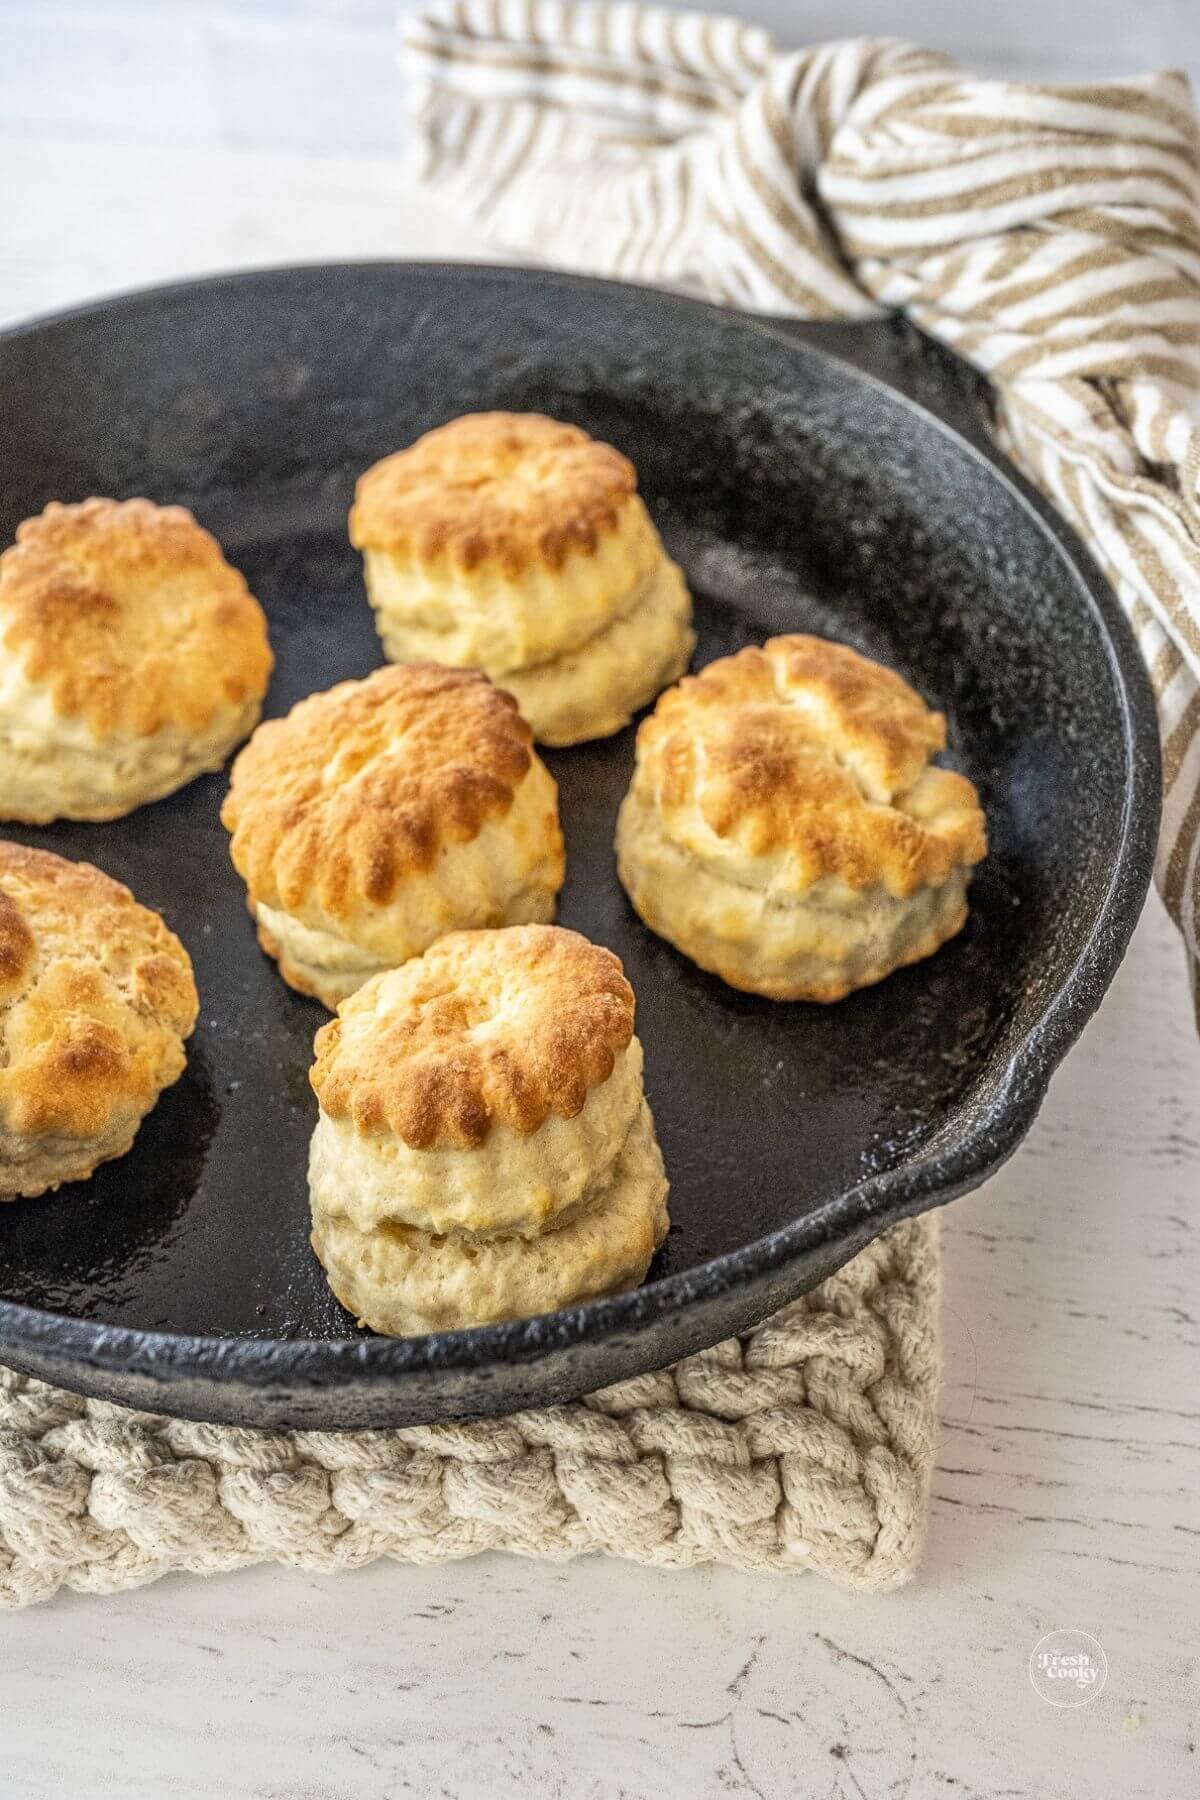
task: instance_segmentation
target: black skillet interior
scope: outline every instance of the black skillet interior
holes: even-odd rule
[[[355,475],[374,459],[456,413],[490,407],[547,410],[615,442],[635,460],[649,506],[698,597],[697,666],[778,630],[803,629],[838,637],[897,667],[949,715],[952,760],[980,784],[992,838],[966,931],[937,957],[831,1009],[759,1003],[701,973],[639,925],[615,881],[613,820],[631,770],[633,733],[546,757],[560,786],[569,868],[559,918],[619,952],[635,988],[652,1105],[672,1182],[672,1232],[643,1295],[512,1329],[399,1347],[367,1338],[332,1298],[307,1243],[305,1159],[315,1109],[305,1076],[321,1008],[290,993],[258,951],[217,815],[225,777],[209,777],[117,824],[12,831],[20,840],[97,862],[165,915],[192,952],[203,1004],[186,1075],[146,1123],[132,1153],[82,1186],[0,1209],[0,1324],[11,1361],[119,1397],[249,1422],[381,1423],[557,1397],[715,1340],[828,1270],[892,1217],[963,1190],[1004,1155],[1027,1125],[1049,1071],[1102,992],[1145,892],[1157,776],[1147,703],[1110,602],[1013,486],[927,417],[829,357],[699,305],[628,289],[520,273],[381,266],[292,271],[179,288],[80,313],[0,341],[0,537],[52,497],[141,494],[187,503],[218,536],[267,609],[278,662],[268,712],[382,660],[344,521]],[[916,368],[911,344],[877,325],[841,335],[842,350]],[[100,1331],[82,1322],[222,1340],[206,1346]],[[917,376],[951,403],[950,374],[920,366]],[[325,1340],[356,1340],[363,1354],[322,1355]],[[740,1253],[714,1277],[710,1260]]]

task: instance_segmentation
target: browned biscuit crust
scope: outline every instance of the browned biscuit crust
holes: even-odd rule
[[[442,559],[467,571],[487,563],[514,575],[536,563],[558,571],[572,552],[593,553],[602,535],[616,528],[620,513],[638,486],[633,465],[613,447],[593,440],[582,429],[536,414],[493,412],[465,416],[424,435],[415,444],[378,462],[360,478],[349,520],[350,540],[356,548],[388,551],[432,562]]]
[[[286,717],[263,723],[236,759],[220,817],[231,834],[232,861],[246,882],[250,901],[295,911],[312,895],[330,920],[346,919],[365,906],[385,906],[408,877],[429,871],[443,846],[470,842],[488,821],[504,816],[533,761],[531,734],[512,697],[476,671],[428,663],[382,667],[363,681],[347,681],[297,703]]]
[[[53,502],[17,529],[15,544],[0,556],[0,645],[20,658],[26,679],[49,690],[57,713],[84,720],[98,739],[122,733],[144,738],[170,726],[201,732],[220,707],[258,700],[265,692],[273,663],[263,614],[241,575],[226,562],[217,542],[182,506],[161,507],[141,497],[123,502],[96,497],[71,506]]]
[[[190,961],[183,946],[158,915],[137,903],[128,889],[92,866],[0,841],[0,1132],[7,1138],[103,1139],[125,1115],[135,1124],[184,1067],[182,1043],[194,1027],[198,1002]]]
[[[255,935],[263,953],[277,963],[280,973],[289,987],[309,998],[324,1002],[324,997],[319,983],[307,974],[304,968],[289,956],[285,946],[270,928],[256,918],[254,904],[247,895],[248,910],[255,919]]]
[[[634,1032],[634,996],[617,956],[571,931],[548,925],[450,934],[398,969],[376,976],[341,1005],[338,1016],[316,1034],[310,1081],[326,1116],[352,1120],[362,1132],[389,1130],[414,1149],[478,1148],[498,1122],[528,1137],[553,1113],[568,1119],[580,1113],[590,1089],[607,1079]]]
[[[984,821],[972,783],[952,771],[928,768],[929,757],[945,745],[945,722],[898,675],[841,645],[801,634],[776,638],[711,664],[666,692],[638,733],[636,787],[661,813],[668,828],[678,819],[688,839],[709,831],[745,857],[788,856],[790,892],[802,893],[825,876],[836,876],[856,890],[880,884],[897,897],[946,880],[954,867],[979,861],[986,849]]]

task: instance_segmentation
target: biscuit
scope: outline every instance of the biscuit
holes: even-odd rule
[[[300,701],[285,718],[265,722],[238,756],[221,814],[261,943],[290,985],[333,1008],[371,976],[420,954],[448,931],[551,920],[565,871],[555,783],[531,746],[531,734],[513,699],[476,671],[412,664],[387,668]]]
[[[125,1154],[161,1091],[178,1079],[185,1065],[184,1041],[192,1031],[199,1006],[190,961],[183,946],[157,915],[137,903],[128,889],[90,865],[0,841],[0,1201],[32,1196],[91,1175],[100,1163]]]
[[[634,1032],[634,1000],[617,958],[574,933],[553,927],[531,926],[445,936],[422,957],[373,979],[342,1005],[337,1018],[317,1033],[311,1080],[321,1108],[309,1158],[314,1246],[339,1300],[374,1330],[399,1335],[523,1317],[638,1284],[667,1228],[667,1184],[642,1083],[642,1051]]]
[[[436,1236],[390,1220],[364,1233],[345,1216],[314,1209],[312,1243],[336,1297],[361,1323],[384,1335],[402,1336],[529,1317],[639,1286],[667,1230],[667,1185],[648,1107],[643,1102],[637,1121],[586,1210],[534,1239],[502,1235],[480,1241],[457,1234]]]
[[[109,820],[171,793],[202,772],[215,771],[256,723],[273,664],[263,614],[241,575],[226,562],[215,539],[182,507],[94,498],[72,506],[54,502],[18,528],[15,541],[0,560],[0,817],[41,825],[54,819]]]
[[[945,724],[898,675],[840,645],[797,633],[720,659],[666,693],[638,732],[634,777],[617,819],[618,874],[636,911],[650,928],[735,988],[777,999],[831,1002],[933,952],[965,924],[970,871],[986,854],[985,821],[973,783],[929,760],[946,745]]]
[[[636,473],[626,458],[579,429],[535,414],[486,413],[459,418],[373,466],[360,479],[350,517],[350,540],[363,554],[366,585],[386,654],[395,663],[427,658],[449,665],[479,667],[516,696],[539,742],[561,746],[612,734],[686,668],[692,649],[691,601],[683,576],[666,552],[637,490]]]

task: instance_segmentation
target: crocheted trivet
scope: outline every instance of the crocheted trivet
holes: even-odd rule
[[[717,1562],[754,1570],[816,1570],[847,1589],[888,1590],[908,1580],[918,1562],[932,1462],[939,1365],[938,1298],[940,1265],[936,1216],[894,1227],[817,1290],[745,1336],[568,1405],[482,1421],[364,1433],[272,1432],[178,1421],[81,1398],[0,1368],[0,1604],[20,1606],[47,1599],[61,1586],[98,1594],[138,1586],[177,1569],[206,1574],[273,1560],[319,1572],[357,1567],[383,1557],[426,1564],[495,1549],[561,1561],[593,1550],[665,1567]]]

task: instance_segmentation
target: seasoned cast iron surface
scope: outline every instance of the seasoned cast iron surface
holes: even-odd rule
[[[866,1176],[901,1171],[924,1153],[953,1170],[918,1196],[923,1205],[977,1180],[1026,1127],[1050,1067],[1095,1002],[1137,911],[1154,822],[1142,823],[1129,895],[1114,922],[1109,891],[1128,848],[1130,787],[1154,810],[1152,752],[1129,724],[1124,680],[1082,578],[1021,498],[933,423],[833,361],[706,309],[623,289],[513,275],[376,268],[295,272],[179,290],[68,318],[0,344],[7,419],[0,429],[0,533],[53,497],[138,493],[191,504],[265,605],[278,661],[268,713],[382,660],[344,520],[357,471],[457,412],[493,406],[549,410],[615,442],[636,461],[647,502],[698,596],[697,666],[782,629],[832,634],[895,666],[950,717],[951,759],[981,787],[992,850],[975,883],[969,927],[936,957],[830,1009],[760,1003],[700,972],[640,926],[616,882],[611,846],[616,811],[632,770],[633,735],[546,756],[558,783],[569,864],[559,919],[618,951],[636,991],[649,1094],[671,1179],[672,1232],[650,1276],[682,1275],[805,1218],[824,1217],[822,1270],[851,1253],[864,1231],[834,1204]],[[0,1208],[0,1299],[104,1324],[235,1339],[365,1338],[331,1296],[307,1242],[306,1152],[316,1109],[306,1075],[322,1008],[291,993],[259,952],[218,818],[223,774],[113,824],[10,831],[19,840],[96,862],[168,918],[194,959],[203,1008],[184,1077],[146,1122],[131,1154],[77,1188]],[[529,1328],[502,1353],[535,1362],[521,1394],[561,1393],[598,1372],[572,1363],[561,1327]],[[671,1308],[628,1318],[615,1376],[677,1352],[688,1281]],[[1044,1016],[1099,929],[1111,937],[1103,974],[1074,996],[1075,1022],[1029,1062]],[[750,1258],[703,1341],[743,1324],[766,1304]],[[234,1415],[267,1420],[252,1391],[280,1377],[275,1357],[245,1364]],[[889,354],[884,326],[842,337],[853,354]],[[919,1203],[900,1177],[868,1228]],[[1015,1056],[1028,1058],[1007,1121],[1001,1096]],[[354,1402],[333,1396],[321,1419],[358,1423]],[[403,1416],[439,1411],[435,1376]],[[987,1113],[982,1140],[964,1181],[960,1151]],[[493,1402],[452,1392],[441,1378],[445,1411]],[[468,1363],[496,1356],[479,1333]],[[588,1338],[587,1308],[566,1336]]]

